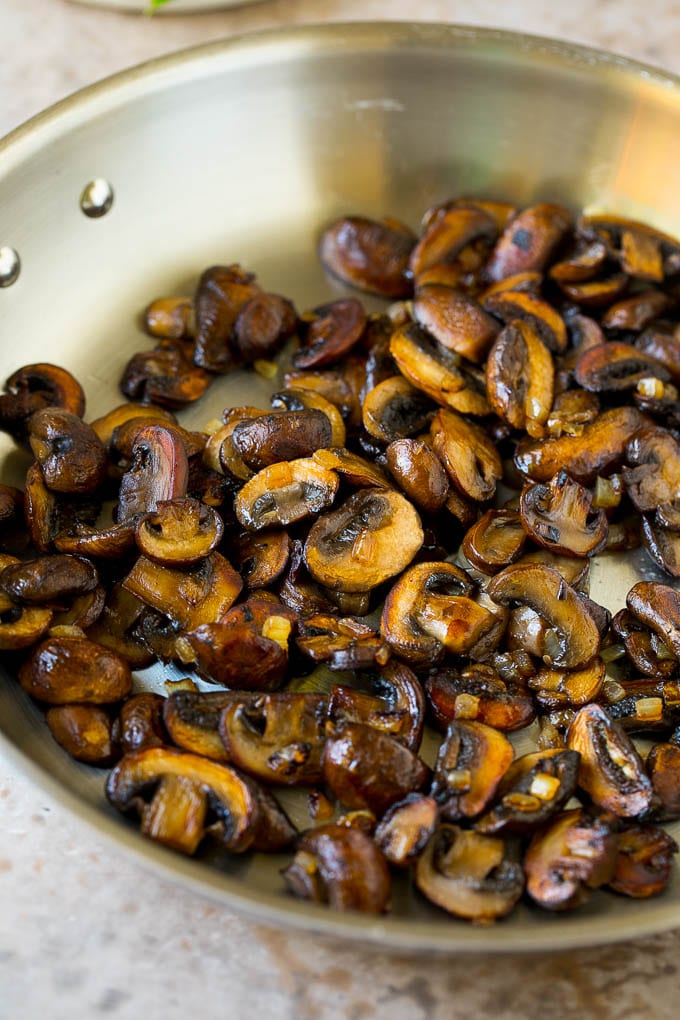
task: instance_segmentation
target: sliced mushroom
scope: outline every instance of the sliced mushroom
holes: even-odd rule
[[[642,515],[642,535],[645,548],[651,557],[664,572],[675,578],[680,577],[680,532],[666,528],[656,526],[656,521],[652,521],[649,517]]]
[[[211,623],[221,618],[233,604],[242,588],[242,580],[226,559],[218,553],[213,553],[193,567],[181,570],[164,566],[141,555],[123,581],[123,588],[147,605],[168,616],[183,629],[192,630],[205,623]]]
[[[408,867],[414,864],[434,832],[438,822],[439,808],[434,798],[418,793],[411,793],[402,801],[396,803],[385,813],[376,830],[373,838],[389,863],[397,867]]]
[[[584,427],[594,421],[600,413],[600,402],[596,395],[583,390],[569,390],[558,394],[554,399],[550,413],[545,424],[548,435],[552,438],[558,438],[564,435],[573,436],[578,436],[582,435]]]
[[[123,754],[139,751],[149,747],[161,747],[168,741],[163,723],[163,712],[167,699],[155,693],[147,691],[130,696],[122,705],[113,730],[115,740],[119,744]]]
[[[629,467],[624,467],[622,474],[627,493],[639,512],[651,511],[663,504],[669,503],[680,494],[680,444],[670,432],[661,428],[642,428],[632,437],[627,446],[626,455]]]
[[[581,558],[594,555],[605,546],[608,530],[608,522],[604,510],[593,510],[593,493],[570,478],[566,471],[560,470],[547,484],[537,483],[526,485],[522,490],[520,504],[522,522],[529,536],[540,545],[554,553]]]
[[[48,363],[38,363],[24,366],[9,376],[5,383],[4,391],[0,396],[0,430],[7,432],[20,442],[26,441],[29,421],[33,414],[44,408],[61,408],[79,417],[83,416],[85,409],[85,397],[83,389],[73,375],[65,369]]]
[[[439,212],[430,218],[421,237],[411,253],[409,268],[412,275],[416,279],[427,269],[440,263],[453,262],[466,247],[477,241],[494,241],[498,231],[497,222],[492,215],[478,205],[470,203],[469,205],[458,205],[445,209],[440,208]]]
[[[475,663],[458,672],[451,669],[441,669],[433,671],[426,680],[425,689],[434,720],[438,728],[445,730],[453,720],[468,720],[483,723],[504,732],[510,732],[527,726],[536,715],[531,697],[515,686],[506,684],[489,665]]]
[[[245,304],[261,291],[253,274],[249,273],[236,264],[228,266],[214,266],[204,272],[199,281],[195,299],[196,336],[194,358],[195,364],[212,372],[228,372],[238,362],[238,353],[235,342],[234,331],[238,315]]]
[[[599,239],[585,239],[581,237],[577,237],[574,247],[559,261],[550,267],[549,274],[552,279],[559,283],[565,283],[580,282],[591,279],[603,268],[607,258],[607,246]]]
[[[86,702],[94,704],[109,704],[120,700],[130,693],[132,681],[129,665],[121,656],[84,637],[49,637],[32,651],[19,671],[19,681],[23,690],[34,698],[52,705],[62,705]]]
[[[591,815],[582,807],[561,813],[534,835],[525,855],[524,865],[527,881],[526,890],[532,900],[546,910],[568,910],[583,904],[589,898],[589,891],[610,882],[616,866],[618,839],[610,816]]]
[[[489,413],[489,407],[484,386],[479,384],[469,370],[464,371],[460,361],[460,356],[448,350],[415,323],[406,323],[394,332],[390,341],[390,353],[405,378],[417,389],[421,391],[436,403],[464,413],[483,416]]]
[[[389,651],[374,628],[352,617],[338,617],[328,614],[314,614],[301,622],[296,642],[298,648],[316,663],[327,662],[331,669],[342,670],[367,669],[374,668],[380,660],[386,660]]]
[[[615,341],[611,341],[590,348],[584,351],[577,360],[574,371],[574,377],[577,383],[587,391],[600,392],[616,392],[635,388],[641,379],[652,377],[664,380],[669,380],[669,373],[659,362],[629,344]]]
[[[255,472],[277,463],[311,456],[317,450],[330,446],[332,442],[332,428],[328,417],[320,410],[303,410],[263,414],[251,420],[240,421],[235,425],[232,435],[234,446],[247,467]]]
[[[457,353],[475,363],[480,364],[485,358],[494,340],[500,331],[498,320],[488,313],[472,298],[451,286],[432,282],[424,285],[419,281],[413,304],[413,314],[417,323],[446,348]]]
[[[656,802],[656,814],[663,820],[675,820],[680,818],[680,748],[676,743],[668,742],[661,742],[653,745],[646,759],[646,770],[651,780]]]
[[[319,370],[298,370],[285,373],[283,382],[286,390],[306,390],[324,398],[338,409],[347,427],[354,428],[361,423],[361,405],[360,396],[365,380],[365,360],[351,354],[343,359],[342,368]]]
[[[439,749],[430,794],[440,806],[442,818],[451,822],[478,816],[492,800],[499,783],[512,763],[514,752],[509,740],[495,728],[478,721],[456,719],[448,724],[445,737]]]
[[[234,325],[234,340],[236,349],[245,363],[250,364],[259,360],[270,358],[278,352],[288,338],[294,334],[297,324],[297,314],[293,305],[289,300],[277,294],[261,292],[255,294],[241,307]]]
[[[333,447],[344,447],[346,439],[346,430],[342,415],[338,407],[325,397],[311,389],[302,389],[288,388],[274,394],[271,398],[271,405],[274,410],[281,411],[294,411],[317,410],[325,414],[331,424],[331,441],[329,445]]]
[[[183,341],[165,342],[152,350],[136,353],[128,362],[120,382],[120,388],[123,394],[132,400],[176,410],[196,401],[205,393],[211,382],[211,374],[191,361],[192,347]]]
[[[576,789],[579,765],[579,756],[575,751],[557,749],[548,751],[544,750],[524,755],[513,762],[499,784],[495,800],[489,811],[476,822],[475,827],[477,831],[487,835],[524,835],[533,831],[564,807]]]
[[[9,651],[27,648],[41,640],[49,630],[53,617],[53,611],[49,608],[17,605],[9,595],[0,589],[0,650]],[[7,570],[21,570],[22,565],[15,557],[2,554],[0,558],[0,577]]]
[[[531,322],[517,319],[509,322],[495,340],[486,363],[486,385],[489,402],[498,416],[514,428],[526,429],[530,436],[541,437],[553,403],[554,373],[553,361],[550,353]]]
[[[501,459],[494,444],[481,427],[449,409],[437,411],[431,426],[431,432],[433,448],[442,461],[451,480],[461,494],[473,500],[484,501],[492,498],[503,472]]]
[[[97,705],[87,704],[68,704],[51,707],[46,714],[46,722],[55,740],[73,758],[86,764],[97,766],[108,766],[120,756],[112,736],[113,721],[108,713]]]
[[[258,531],[264,528],[285,526],[320,512],[333,502],[339,485],[337,474],[324,468],[310,457],[297,460],[275,464],[260,471],[242,487],[236,498],[235,511],[240,524],[249,530]]]
[[[630,589],[626,600],[627,606],[632,614],[659,637],[671,650],[677,659],[680,660],[680,592],[669,586],[654,582],[639,582]]]
[[[83,558],[65,555],[53,555],[6,565],[0,569],[0,590],[17,602],[28,605],[39,605],[52,607],[62,602],[93,591],[98,585],[99,580],[97,571],[93,564]]]
[[[504,916],[510,912],[520,898],[525,883],[521,866],[507,858],[503,840],[486,836],[451,825],[441,825],[431,838],[416,864],[415,879],[417,887],[426,898],[451,914],[478,922],[487,922]]]
[[[516,510],[488,510],[465,534],[462,545],[462,550],[470,563],[485,574],[495,574],[501,569],[517,560],[522,555],[527,536],[522,524],[520,515]]]
[[[136,442],[142,429],[148,426],[159,426],[177,435],[184,444],[186,453],[188,458],[197,458],[203,453],[208,437],[204,432],[192,432],[156,414],[149,414],[145,416],[134,417],[116,426],[113,431],[109,453],[118,465],[126,469],[134,459]]]
[[[167,423],[177,425],[177,418],[170,410],[157,406],[128,401],[115,407],[105,414],[91,422],[91,426],[106,449],[110,452],[112,448],[114,435],[118,433],[120,426],[135,420],[145,420],[154,419],[153,423],[160,424]]]
[[[404,438],[393,441],[386,450],[386,459],[390,472],[409,499],[425,512],[434,513],[441,509],[445,502],[449,491],[449,482],[441,462],[425,439]]]
[[[563,670],[544,668],[528,679],[528,686],[533,692],[537,704],[542,710],[551,711],[564,706],[580,707],[598,699],[602,692],[606,669],[604,661],[599,657],[595,657],[584,668],[567,672]]]
[[[412,285],[408,272],[410,255],[417,239],[408,227],[391,218],[378,221],[356,216],[346,216],[336,221],[324,230],[319,245],[319,256],[324,268],[344,282],[363,290],[389,298],[401,298],[410,296]]]
[[[279,529],[271,529],[257,532],[242,532],[235,540],[236,546],[234,560],[238,567],[247,588],[254,589],[267,587],[279,579],[286,568],[290,553],[290,539],[286,531]]]
[[[607,329],[630,330],[642,330],[671,307],[673,303],[672,298],[661,290],[650,289],[636,293],[609,306],[602,318],[602,326]]]
[[[385,859],[373,840],[360,829],[330,824],[315,828],[303,834],[298,841],[296,854],[292,862],[282,873],[287,886],[295,896],[319,903],[327,903],[334,909],[344,911],[349,910],[379,914],[385,912],[389,905],[391,886],[389,870]]]
[[[660,363],[668,372],[675,383],[680,383],[680,336],[650,327],[640,334],[635,341],[635,347],[644,355],[651,357],[656,363]]]
[[[378,673],[370,675],[371,695],[347,686],[335,685],[331,689],[328,707],[328,719],[334,723],[346,721],[362,723],[393,736],[411,750],[417,753],[421,743],[425,718],[425,698],[420,682],[409,668],[400,663],[392,661],[383,665]]]
[[[144,328],[149,335],[162,339],[183,339],[191,336],[193,332],[194,316],[193,304],[190,298],[170,296],[157,299],[151,302],[147,307],[144,313]]]
[[[487,297],[484,302],[485,309],[502,320],[505,324],[521,322],[528,324],[531,328],[532,333],[538,337],[549,351],[560,353],[566,351],[568,340],[566,325],[559,313],[545,300],[528,292],[515,290],[511,291],[506,290]]]
[[[345,592],[362,592],[375,587],[399,573],[409,564],[422,544],[424,536],[418,515],[413,507],[403,496],[392,490],[369,488],[358,491],[335,510],[320,517],[311,528],[305,546],[304,555],[307,568],[314,579],[328,588]]]
[[[624,272],[611,272],[604,276],[585,281],[558,281],[559,288],[569,300],[581,308],[590,309],[606,308],[623,296],[628,288],[629,278]]]
[[[363,402],[363,426],[370,435],[386,443],[405,438],[423,431],[429,425],[435,410],[435,405],[427,396],[401,376],[393,376],[383,380],[367,393]]]
[[[390,483],[382,470],[375,464],[345,448],[333,448],[329,449],[318,449],[313,455],[314,460],[329,470],[336,471],[341,478],[357,488],[376,487],[391,488]]]
[[[293,362],[297,369],[319,369],[335,363],[350,351],[359,341],[366,327],[367,319],[365,311],[359,301],[354,298],[345,298],[314,308],[314,319],[310,323],[302,346],[293,356]]]
[[[668,734],[678,721],[677,685],[671,684],[654,683],[646,678],[640,681],[626,681],[614,688],[616,696],[607,698],[606,712],[628,733]],[[664,696],[667,687],[671,697],[668,701]]]
[[[171,428],[153,425],[141,428],[133,447],[133,463],[121,480],[116,515],[117,523],[126,523],[138,515],[155,511],[159,501],[181,499],[186,495],[188,480],[188,461],[185,446],[179,435]]]
[[[41,468],[46,485],[52,491],[82,495],[96,491],[104,482],[107,472],[107,456],[105,448],[92,428],[81,420],[79,416],[65,409],[48,407],[34,413],[27,425],[29,441],[33,452]]]
[[[172,693],[163,703],[163,722],[173,743],[183,749],[216,761],[228,761],[229,757],[219,732],[220,720],[225,709],[233,704],[246,705],[254,703],[261,695],[257,692],[247,692],[242,690],[201,692],[180,690]]]
[[[496,245],[486,268],[486,276],[493,281],[498,281],[518,272],[541,271],[546,268],[554,252],[572,225],[573,219],[571,214],[564,206],[548,203],[541,203],[524,209],[508,222]]]
[[[658,895],[666,889],[671,878],[674,855],[678,852],[678,845],[668,833],[657,826],[644,826],[627,827],[618,836],[618,852],[614,874],[608,885],[615,892],[637,899]]]
[[[122,524],[115,524],[108,527],[99,528],[77,523],[67,532],[62,532],[54,537],[54,547],[61,553],[98,559],[119,561],[135,549],[135,520]]]
[[[627,610],[622,610],[613,617],[611,625],[612,631],[623,644],[626,654],[640,674],[660,680],[669,679],[678,670],[678,661],[673,653],[657,633],[651,632],[645,627]]]
[[[136,525],[135,535],[138,548],[143,555],[152,561],[171,567],[188,567],[209,556],[218,546],[223,536],[224,526],[221,518],[214,509],[197,500],[188,497],[183,499],[159,500],[156,505],[155,512],[146,514],[140,518]]]
[[[558,572],[570,586],[580,591],[587,591],[589,573],[590,569],[590,560],[563,556],[552,553],[545,549],[538,549],[524,553],[516,563],[516,565],[542,564],[550,567]]]
[[[152,664],[154,658],[143,638],[139,636],[136,629],[145,610],[145,604],[123,588],[119,581],[109,590],[104,608],[92,627],[88,631],[88,636],[99,644],[122,656],[132,669],[143,669]]]

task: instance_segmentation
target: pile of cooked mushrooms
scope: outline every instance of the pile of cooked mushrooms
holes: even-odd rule
[[[319,252],[324,267],[343,283],[388,299],[383,314],[368,314],[357,297],[341,297],[302,314],[238,265],[210,267],[200,278],[195,297],[163,297],[149,305],[144,322],[156,345],[131,357],[120,384],[128,401],[87,424],[83,389],[65,368],[30,364],[11,375],[0,398],[0,427],[33,453],[23,491],[0,485],[0,647],[15,663],[21,688],[44,707],[50,733],[76,760],[111,767],[105,792],[116,809],[139,818],[144,835],[190,855],[210,838],[230,852],[293,850],[282,877],[292,894],[341,909],[382,912],[389,908],[392,868],[407,871],[421,895],[455,916],[485,923],[508,914],[521,897],[551,911],[577,907],[599,886],[633,898],[652,896],[667,887],[677,846],[660,824],[680,817],[680,466],[680,243],[646,225],[611,216],[580,216],[547,202],[519,210],[505,202],[458,198],[427,210],[418,236],[398,220],[345,216],[323,231]],[[219,375],[247,366],[277,381],[270,407],[229,407],[201,433],[179,425],[175,412],[201,397]],[[668,580],[635,583],[615,617],[587,596],[590,559],[641,545]],[[133,673],[161,660],[216,686],[208,691],[189,678],[167,697],[134,688]],[[284,787],[306,788],[310,824],[299,834],[275,796]],[[528,727],[537,749],[517,758],[508,735]],[[433,752],[422,742],[426,720],[441,736]]]

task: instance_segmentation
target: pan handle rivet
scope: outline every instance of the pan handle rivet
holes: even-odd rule
[[[102,178],[95,178],[88,183],[83,190],[80,197],[80,207],[84,214],[90,218],[98,218],[104,216],[110,209],[114,200],[114,190],[108,181]]]
[[[19,276],[21,268],[21,262],[18,254],[15,249],[8,246],[0,246],[0,288],[9,287],[16,281]]]

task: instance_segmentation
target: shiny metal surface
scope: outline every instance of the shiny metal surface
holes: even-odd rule
[[[543,39],[440,25],[362,24],[278,32],[211,46],[162,59],[93,87],[38,117],[0,144],[0,243],[18,251],[23,271],[14,285],[0,291],[0,377],[29,361],[50,360],[71,368],[86,388],[90,417],[119,401],[116,381],[129,354],[147,344],[137,317],[149,299],[161,293],[190,292],[202,268],[215,262],[238,261],[257,272],[265,287],[292,296],[301,308],[339,293],[317,265],[314,242],[323,223],[343,212],[396,215],[415,225],[424,207],[460,192],[511,198],[520,203],[541,197],[644,219],[670,233],[680,234],[680,81],[616,57]],[[103,773],[76,765],[52,742],[39,712],[6,676],[0,684],[0,729],[4,746],[67,807],[148,863],[213,898],[268,919],[405,949],[497,951],[571,946],[627,938],[680,924],[680,883],[658,901],[634,903],[601,893],[575,915],[551,917],[523,907],[514,917],[488,929],[473,928],[430,908],[402,884],[395,889],[393,915],[378,919],[336,914],[295,901],[283,893],[279,857],[184,859],[145,841],[103,799]],[[265,400],[268,383],[238,374],[219,382],[183,420],[199,426],[228,404]],[[592,596],[618,609],[643,560],[596,564]],[[102,177],[117,196],[106,217],[90,220],[80,210],[80,197],[90,181]],[[28,460],[3,437],[0,441],[1,478],[20,482]],[[158,686],[160,675],[151,673],[138,682]],[[303,825],[306,807],[299,803],[292,811]]]

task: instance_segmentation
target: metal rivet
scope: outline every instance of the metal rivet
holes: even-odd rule
[[[91,218],[98,218],[104,216],[110,209],[114,200],[114,190],[108,181],[102,178],[95,178],[86,185],[80,197],[80,206],[85,215]]]
[[[8,246],[0,246],[0,288],[9,287],[16,281],[19,276],[21,268],[21,262],[18,253],[12,248]]]

